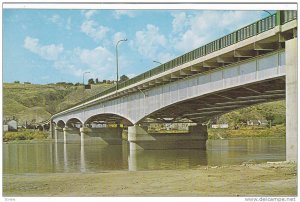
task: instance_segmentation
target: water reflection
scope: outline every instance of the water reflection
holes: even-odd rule
[[[285,139],[257,138],[251,139],[217,140],[209,140],[207,144],[207,151],[191,149],[191,150],[182,149],[174,150],[158,150],[130,151],[127,143],[120,145],[91,145],[69,144],[58,143],[28,144],[3,144],[3,169],[4,173],[22,173],[77,172],[96,172],[112,170],[127,170],[134,171],[138,170],[179,169],[186,169],[204,165],[240,164],[240,163],[251,160],[258,162],[269,161],[278,161],[285,160]]]
[[[3,144],[3,173],[39,173],[52,172],[54,166],[52,162],[53,158],[52,157],[52,151],[49,146],[49,144]]]
[[[242,162],[251,161],[259,162],[270,161],[280,161],[285,160],[285,139],[280,138],[252,138],[254,139],[248,138],[250,139],[242,139],[222,140],[218,140],[208,141],[207,145],[208,163],[210,165],[234,164],[238,164]]]
[[[81,145],[80,156],[80,171],[82,172],[86,172],[85,157],[84,144]]]
[[[187,150],[183,149],[178,150],[148,150],[130,151],[128,159],[128,168],[130,171],[143,170],[148,170],[169,169],[186,169],[195,167],[199,165],[207,165],[207,155],[206,151],[194,149]]]

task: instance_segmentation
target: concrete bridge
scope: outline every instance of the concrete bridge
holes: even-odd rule
[[[51,116],[51,133],[53,138],[64,143],[81,142],[81,144],[94,143],[121,144],[122,129],[128,129],[128,138],[131,150],[154,148],[205,148],[205,143],[207,139],[207,130],[204,124],[213,117],[241,108],[256,104],[278,100],[286,99],[286,142],[287,160],[296,160],[297,156],[297,50],[297,20],[296,11],[278,11],[273,15],[253,23],[174,59],[151,70],[119,84],[119,89],[111,88],[72,107]],[[146,123],[153,121],[164,123],[172,123],[183,119],[188,120],[192,123],[185,135],[181,134],[164,135],[160,134],[152,134],[147,131]]]

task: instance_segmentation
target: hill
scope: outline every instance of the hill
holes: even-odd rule
[[[112,84],[100,84],[92,85],[90,90],[86,90],[81,86],[77,86],[65,84],[51,84],[45,85],[27,84],[5,83],[3,85],[3,107],[4,119],[8,119],[14,117],[18,120],[20,124],[36,122],[41,122],[49,119],[51,115],[59,111],[75,104],[112,86]],[[259,119],[264,119],[271,120],[273,124],[285,124],[285,100],[262,104],[261,104],[234,111],[215,118],[212,122],[223,123],[229,123],[230,126],[234,126],[242,122],[252,119],[256,120]]]
[[[83,86],[66,85],[52,84],[44,85],[30,84],[8,83],[3,83],[3,107],[4,119],[10,119],[14,117],[18,120],[20,124],[28,123],[41,122],[50,118],[52,114],[72,105],[73,105],[80,101],[96,94],[112,86],[111,84],[102,84],[92,85],[90,90],[84,90]]]

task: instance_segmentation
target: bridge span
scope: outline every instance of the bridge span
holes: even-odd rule
[[[172,60],[125,82],[119,84],[119,89],[111,88],[74,106],[55,114],[51,118],[51,133],[53,138],[66,143],[75,142],[87,143],[104,142],[110,144],[121,144],[122,129],[128,128],[128,140],[130,144],[130,149],[165,148],[179,147],[184,148],[205,148],[205,143],[207,139],[207,130],[205,124],[209,119],[234,110],[256,104],[278,100],[286,99],[286,142],[287,160],[296,160],[297,154],[297,98],[297,20],[296,11],[278,11],[273,15],[251,24]],[[195,124],[190,125],[186,135],[161,135],[148,133],[145,124],[150,120],[165,123],[171,123],[185,119]],[[100,124],[107,125],[114,122],[118,127],[113,128],[96,126]]]

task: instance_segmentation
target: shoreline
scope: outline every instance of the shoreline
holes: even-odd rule
[[[208,141],[215,140],[229,140],[246,139],[254,139],[258,138],[279,139],[283,139],[286,137],[284,136],[233,136],[231,137],[224,137],[223,139],[219,138],[209,138]],[[55,140],[53,139],[46,138],[44,139],[23,140],[19,140],[5,141],[7,142],[2,141],[3,144],[22,144],[29,143],[27,144],[42,143],[55,143]],[[127,141],[128,140],[122,139],[123,141]],[[72,144],[74,144],[73,142]],[[78,144],[80,144],[79,142]]]
[[[258,164],[244,163],[240,165],[206,166],[200,166],[194,169],[178,170],[161,170],[139,171],[108,171],[93,173],[56,173],[34,174],[3,174],[3,196],[7,197],[28,196],[96,196],[259,196],[297,196],[297,164],[294,162],[268,162]]]

